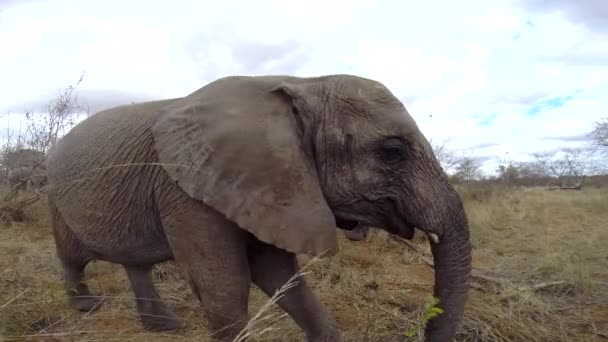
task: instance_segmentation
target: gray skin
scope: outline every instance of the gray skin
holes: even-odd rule
[[[57,252],[62,265],[69,303],[78,310],[89,311],[98,304],[83,281],[85,266],[94,258],[124,265],[135,295],[138,312],[144,327],[153,330],[170,330],[182,327],[184,323],[161,301],[150,276],[154,264],[173,259],[186,271],[192,290],[202,303],[214,341],[231,341],[247,322],[249,289],[251,281],[270,296],[300,269],[295,254],[329,257],[338,250],[336,227],[348,230],[360,224],[383,228],[389,232],[410,239],[416,227],[440,237],[440,243],[430,243],[435,263],[435,292],[445,313],[430,320],[426,327],[426,341],[451,341],[460,323],[469,286],[471,255],[467,219],[459,196],[449,184],[429,144],[401,102],[381,83],[348,74],[306,78],[283,76],[229,76],[210,83],[186,97],[124,106],[99,112],[82,121],[63,137],[48,158],[49,200]],[[277,302],[306,333],[307,341],[341,341],[334,319],[303,279]]]

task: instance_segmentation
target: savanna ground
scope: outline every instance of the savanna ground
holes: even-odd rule
[[[608,188],[588,188],[581,191],[547,191],[541,188],[504,188],[487,186],[460,188],[469,218],[473,246],[474,276],[464,321],[458,336],[458,341],[608,341]],[[170,263],[156,266],[155,280],[163,299],[188,322],[186,328],[178,333],[150,333],[142,330],[137,320],[131,291],[125,273],[120,266],[102,262],[91,263],[87,269],[87,280],[92,292],[106,297],[98,311],[81,314],[68,308],[64,296],[59,265],[56,258],[45,202],[41,201],[28,208],[23,221],[0,225],[0,341],[206,341],[205,323],[198,303],[179,269]],[[412,242],[418,252],[384,234],[373,234],[366,242],[351,242],[340,235],[340,252],[334,258],[318,260],[309,265],[307,279],[321,299],[335,315],[346,341],[420,341],[434,274],[425,262],[431,260],[425,238]],[[252,329],[257,341],[303,341],[299,328],[273,304]],[[253,286],[249,312],[254,316],[269,300]]]

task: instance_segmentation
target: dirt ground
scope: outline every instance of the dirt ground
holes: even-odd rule
[[[582,191],[548,191],[539,188],[525,189],[484,188],[460,189],[469,218],[474,250],[474,277],[464,321],[458,336],[458,341],[608,341],[608,189],[586,189]],[[120,266],[102,262],[91,263],[87,268],[87,281],[92,291],[105,298],[99,310],[91,313],[76,312],[67,307],[44,200],[27,209],[24,221],[0,225],[0,341],[206,341],[205,321],[198,302],[190,290],[180,270],[170,262],[157,266],[154,275],[162,298],[188,322],[183,331],[172,333],[153,333],[144,331],[139,324],[126,275]],[[433,271],[425,262],[430,256],[425,239],[412,243],[421,253],[415,252],[382,232],[362,242],[349,241],[340,234],[340,252],[334,257],[313,262],[305,276],[315,291],[336,317],[345,341],[421,341],[424,318],[432,287]],[[288,316],[274,305],[254,328],[255,341],[303,341],[303,335]],[[249,313],[253,316],[269,299],[256,288],[252,287]]]

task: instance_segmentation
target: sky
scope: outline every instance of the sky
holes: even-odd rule
[[[586,145],[594,123],[608,114],[608,0],[464,0],[460,1],[434,0],[310,0],[306,3],[275,0],[238,1],[180,0],[172,1],[0,0],[0,115],[0,129],[17,125],[25,110],[43,110],[48,102],[84,74],[83,80],[77,89],[81,103],[88,105],[92,112],[126,103],[183,96],[220,77],[231,75],[288,74],[306,76],[346,73],[379,80],[400,98],[427,138],[436,143],[449,141],[449,147],[475,157],[484,164],[483,170],[492,174],[500,157],[527,160],[535,153]]]

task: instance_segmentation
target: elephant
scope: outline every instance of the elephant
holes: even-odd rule
[[[101,111],[82,120],[60,139],[48,155],[48,201],[53,235],[69,306],[85,312],[99,307],[84,279],[86,264],[95,259],[123,265],[131,284],[141,325],[152,332],[184,329],[185,322],[162,302],[150,275],[154,264],[172,260],[184,270],[193,293],[198,297],[213,341],[231,341],[247,325],[249,293],[251,282],[270,296],[300,270],[297,255],[330,258],[338,253],[337,229],[351,230],[358,225],[381,227],[389,233],[411,240],[415,227],[428,234],[435,267],[434,293],[444,312],[426,322],[425,341],[452,341],[461,322],[468,294],[471,269],[471,247],[467,217],[460,196],[449,183],[429,143],[401,101],[382,82],[348,73],[306,77],[283,75],[232,75],[213,80],[187,96],[125,105]],[[302,330],[309,342],[334,342],[343,339],[336,320],[303,277],[276,302]]]
[[[32,168],[28,166],[22,166],[9,171],[7,178],[7,180],[11,188],[18,190],[25,190],[30,177],[32,173]]]
[[[14,169],[9,172],[7,179],[9,184],[13,189],[17,190],[24,190],[28,187],[35,189],[39,189],[46,185],[47,181],[46,170],[42,167],[36,168],[29,166],[22,166]]]

